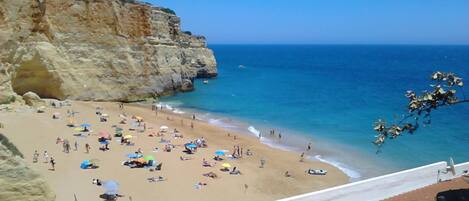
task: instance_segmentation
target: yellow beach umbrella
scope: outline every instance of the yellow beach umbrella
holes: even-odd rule
[[[130,139],[134,136],[130,135],[126,135],[125,134],[124,139]]]
[[[223,162],[222,167],[229,168],[232,166],[228,163],[224,163]]]

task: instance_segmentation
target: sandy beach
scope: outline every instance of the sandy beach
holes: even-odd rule
[[[5,126],[0,131],[10,139],[24,155],[28,164],[43,175],[56,194],[56,200],[63,201],[76,199],[82,201],[102,200],[98,196],[104,192],[103,188],[92,184],[92,179],[97,178],[104,181],[113,179],[119,183],[119,194],[125,195],[120,200],[148,201],[153,200],[273,200],[347,183],[349,178],[335,167],[321,162],[306,160],[300,163],[300,154],[272,148],[260,143],[256,137],[231,132],[207,123],[169,112],[158,111],[158,115],[148,106],[125,105],[122,112],[117,103],[103,102],[83,102],[73,101],[72,105],[59,108],[47,107],[44,113],[37,113],[32,110],[0,113],[0,119]],[[163,163],[161,171],[150,171],[150,168],[131,168],[121,164],[127,159],[127,155],[141,148],[143,155],[152,155],[158,163]],[[133,146],[121,145],[119,137],[113,137],[109,145],[110,150],[105,151],[99,150],[98,133],[104,131],[114,134],[113,124],[124,129],[124,135],[132,135]],[[169,132],[163,137],[176,147],[170,152],[163,152],[164,144],[159,142],[161,137],[149,137],[149,133],[157,133],[162,125],[168,126],[170,131],[176,129],[185,137],[176,139]],[[146,132],[130,131],[131,124],[120,124],[120,115],[124,111],[129,118],[134,115],[142,116],[146,125]],[[228,150],[230,155],[234,146],[238,146],[244,150],[242,158],[217,161],[213,160],[215,150]],[[74,125],[89,123],[91,131],[80,137],[74,136],[80,132],[68,126],[67,110],[76,111]],[[208,147],[198,148],[195,154],[184,154],[184,144],[202,137],[207,141]],[[97,158],[99,169],[80,169],[80,162]],[[222,163],[227,163],[241,171],[242,175],[234,175],[220,171]],[[43,153],[45,149],[56,161],[55,171],[50,170],[51,165],[44,162]],[[328,170],[327,176],[308,175],[305,171],[310,168]],[[61,143],[55,144],[58,137],[69,141],[71,145],[71,153],[65,153]],[[103,107],[102,113],[109,114],[108,122],[100,122],[100,118],[96,113],[96,107]],[[36,149],[40,153],[39,162],[33,164],[33,154]],[[149,182],[147,178],[163,176],[165,181]],[[214,172],[219,176],[215,179],[203,176],[203,173]],[[202,167],[204,157],[214,167]],[[266,161],[264,168],[259,168],[261,158]],[[53,113],[60,113],[60,119],[52,119]],[[85,147],[87,143],[91,146],[90,152],[86,154]],[[250,157],[245,154],[248,148],[253,153]],[[198,182],[207,184],[197,189]],[[74,151],[75,140],[78,144],[78,150]],[[180,160],[180,156],[190,158],[190,160]],[[287,170],[292,177],[284,176]],[[190,127],[193,122],[194,128]]]

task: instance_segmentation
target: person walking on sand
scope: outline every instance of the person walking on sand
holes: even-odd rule
[[[87,142],[85,145],[86,153],[89,153],[90,147],[90,146]]]
[[[278,137],[280,141],[282,137],[282,136],[280,132],[279,132]]]
[[[264,168],[264,166],[266,162],[267,161],[263,158],[260,159],[260,165],[261,163],[260,168]]]
[[[78,151],[78,143],[76,140],[74,143],[74,150],[77,151]]]
[[[196,117],[194,113],[192,116],[192,120],[196,120]]]
[[[47,152],[48,151],[44,151],[43,155],[44,159],[44,163],[48,163],[49,161],[49,156]]]
[[[36,149],[33,155],[33,163],[37,163],[38,161],[39,154],[37,150]]]
[[[191,123],[191,129],[195,128],[194,127],[194,125],[192,121]]]
[[[311,149],[311,142],[310,142],[307,147],[307,151],[310,151]]]
[[[300,162],[303,162],[304,160],[304,153],[305,155],[304,151],[300,156]]]
[[[50,169],[53,171],[55,171],[55,165],[56,163],[53,157],[50,158],[50,163],[52,168]]]

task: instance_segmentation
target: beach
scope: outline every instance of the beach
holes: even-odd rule
[[[103,200],[97,197],[105,192],[102,187],[92,184],[92,179],[99,179],[103,181],[112,180],[119,182],[119,194],[124,195],[120,200],[218,200],[273,200],[347,183],[350,179],[337,168],[325,163],[306,159],[300,163],[300,153],[292,152],[273,148],[261,143],[256,137],[229,131],[211,124],[167,111],[157,110],[157,114],[148,106],[126,104],[122,111],[117,103],[109,102],[88,102],[72,101],[70,106],[64,106],[59,108],[47,107],[44,113],[37,113],[32,109],[24,109],[13,112],[1,112],[0,118],[5,126],[1,131],[15,144],[24,155],[29,166],[43,175],[57,196],[57,200],[93,200]],[[130,168],[122,163],[128,159],[127,155],[136,152],[139,148],[145,156],[149,155],[154,157],[157,163],[162,163],[161,171],[150,171],[150,168]],[[119,137],[113,137],[109,145],[109,150],[103,151],[98,148],[102,146],[98,141],[98,134],[103,131],[114,134],[115,126],[122,128],[124,135],[132,135],[133,146],[121,145]],[[122,112],[126,114],[129,120],[134,116],[140,116],[145,123],[146,131],[130,130],[131,124],[120,124]],[[227,154],[232,154],[234,146],[239,146],[244,152],[241,158],[231,159],[225,156],[223,161],[212,160],[217,150],[228,150]],[[187,154],[183,152],[186,143],[202,138],[207,142],[208,146],[197,150],[194,154]],[[170,131],[165,134],[164,139],[169,140],[174,147],[171,152],[162,151],[166,144],[160,143],[160,137],[147,135],[157,133],[163,125],[168,127]],[[67,111],[76,111],[73,120],[75,125],[89,123],[91,132],[80,132],[73,128],[67,127],[68,120]],[[80,169],[83,160],[93,160],[98,161],[99,169]],[[224,162],[231,165],[230,170],[236,167],[242,174],[236,175],[220,171]],[[50,170],[51,164],[43,162],[43,153],[46,150],[56,163],[54,171]],[[310,168],[328,170],[326,175],[308,175],[305,171]],[[56,143],[58,137],[62,140],[68,140],[71,145],[71,153],[65,153],[61,143]],[[101,122],[96,112],[97,106],[102,108],[99,112],[108,114],[108,122]],[[33,164],[33,154],[36,149],[40,155],[39,162]],[[176,139],[171,134],[175,128],[184,136]],[[148,178],[163,176],[164,181],[149,182]],[[202,175],[211,171],[219,177],[214,179]],[[214,167],[202,167],[203,158]],[[92,146],[88,154],[85,150],[85,143]],[[53,113],[60,113],[58,120],[52,118]],[[263,168],[259,168],[261,159],[266,160]],[[74,151],[75,140],[78,144],[78,150]],[[253,153],[249,156],[245,154],[248,149]],[[291,177],[284,176],[287,170]],[[190,160],[180,160],[181,156]],[[80,137],[73,135],[83,133]]]

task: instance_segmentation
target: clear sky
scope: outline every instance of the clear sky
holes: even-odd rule
[[[191,31],[192,33],[206,36],[210,44],[469,44],[469,0],[144,0],[152,4],[172,8],[182,20],[182,29]]]

